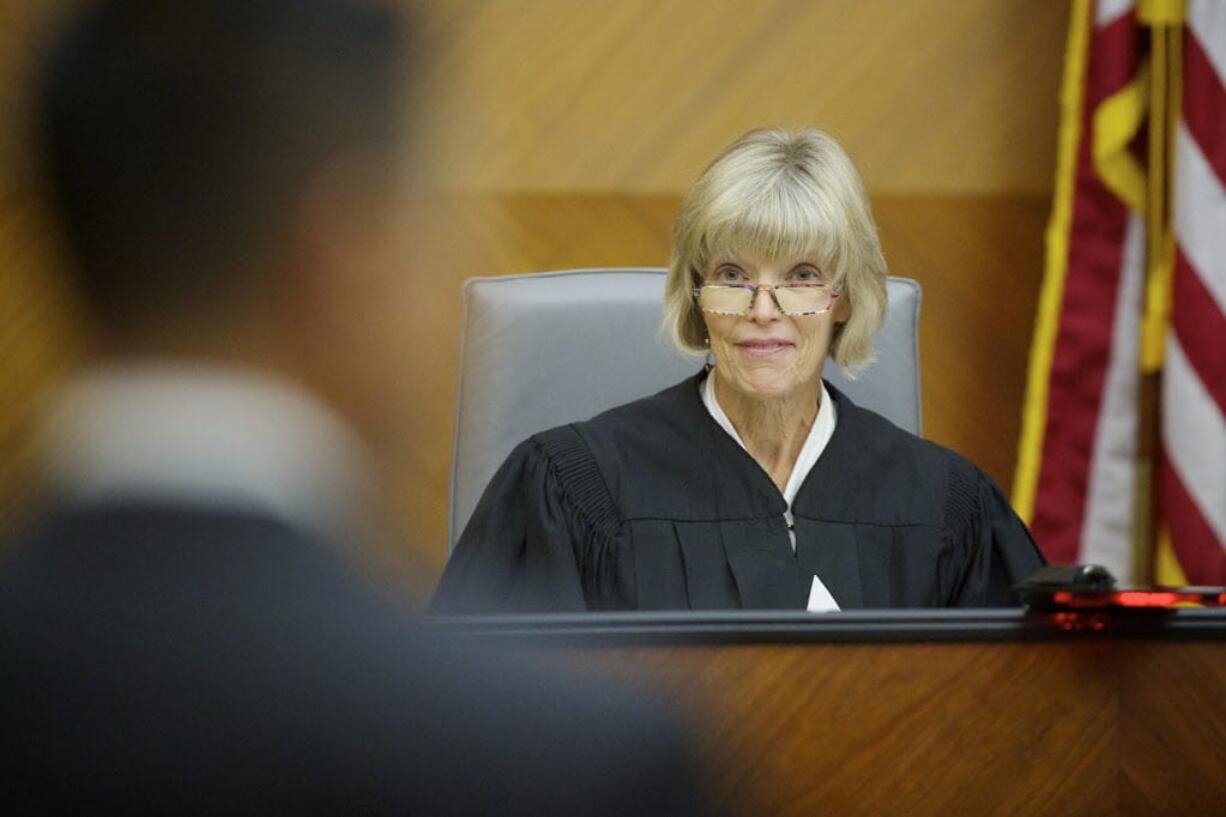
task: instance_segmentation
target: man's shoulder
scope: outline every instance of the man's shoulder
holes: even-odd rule
[[[422,619],[390,591],[375,591],[324,544],[268,520],[184,511],[114,508],[48,516],[24,535],[0,566],[0,662],[14,667],[22,655],[20,675],[0,673],[4,702],[24,701],[20,719],[0,744],[15,750],[22,778],[77,777],[77,790],[103,796],[111,782],[88,777],[115,766],[142,772],[172,788],[196,786],[184,773],[217,783],[246,779],[246,768],[263,768],[279,783],[243,794],[270,808],[303,796],[343,797],[356,811],[393,806],[424,813],[599,814],[634,811],[637,780],[655,781],[659,792],[687,792],[687,758],[679,731],[668,717],[620,688],[544,671],[517,655],[465,645],[465,635]],[[57,755],[53,770],[32,750],[35,731]],[[109,746],[107,758],[74,737],[90,733]],[[134,733],[135,724],[175,725],[176,731],[154,727]],[[327,780],[330,791],[315,791],[315,779]],[[105,711],[90,702],[107,699]]]

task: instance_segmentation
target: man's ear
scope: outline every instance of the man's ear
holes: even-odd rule
[[[411,356],[423,337],[423,315],[431,312],[429,299],[414,298],[414,260],[410,255],[416,233],[413,213],[386,163],[359,156],[338,159],[307,183],[297,205],[284,259],[285,300],[282,305],[287,351],[301,375],[370,440],[400,439],[406,413],[406,395],[413,392],[409,379],[418,371]]]
[[[374,254],[381,248],[379,231],[386,228],[386,185],[379,181],[379,167],[372,157],[360,153],[336,158],[307,182],[297,200],[287,234],[284,276],[287,300],[292,303],[298,319],[315,323],[322,332],[337,329],[353,320],[365,310],[368,300],[379,297],[378,289],[383,285]]]

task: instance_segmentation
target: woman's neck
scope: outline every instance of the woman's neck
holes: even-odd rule
[[[820,381],[816,381],[786,396],[776,399],[760,400],[728,386],[719,376],[717,368],[712,373],[717,401],[739,435],[749,453],[770,476],[780,491],[783,492],[818,412],[821,395]]]

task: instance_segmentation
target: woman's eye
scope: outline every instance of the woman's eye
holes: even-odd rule
[[[718,269],[716,273],[717,280],[724,282],[737,282],[743,279],[743,272],[738,268],[730,266],[726,266]]]
[[[795,282],[800,283],[817,283],[821,281],[817,270],[807,267],[801,267],[792,271],[789,277]]]

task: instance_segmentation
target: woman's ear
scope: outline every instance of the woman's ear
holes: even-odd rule
[[[835,305],[832,318],[833,322],[841,324],[845,323],[849,320],[851,311],[850,295],[848,291],[843,291],[835,301]]]

